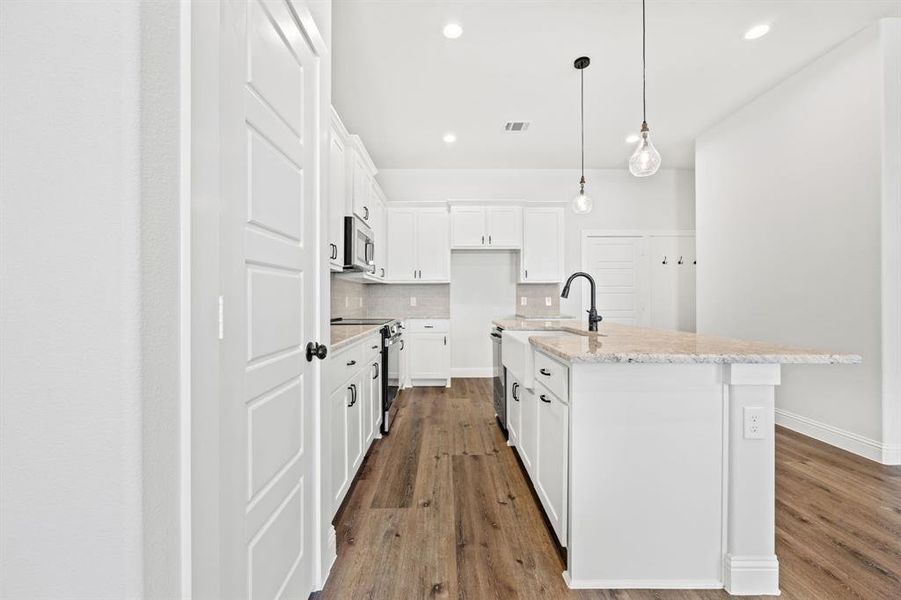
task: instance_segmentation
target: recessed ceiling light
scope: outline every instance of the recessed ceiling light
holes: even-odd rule
[[[744,39],[749,40],[755,40],[760,38],[764,36],[769,32],[771,28],[769,24],[759,24],[750,28],[744,35]]]
[[[625,142],[629,144],[633,144],[638,142],[640,138],[641,137],[637,134],[632,133],[634,134],[630,134],[625,138]]]
[[[448,133],[447,133],[443,136],[443,140],[446,144],[450,144],[455,142],[457,138],[455,134],[451,132]]]
[[[443,34],[446,38],[451,39],[457,39],[462,35],[463,31],[462,27],[456,23],[448,23],[443,29]]]

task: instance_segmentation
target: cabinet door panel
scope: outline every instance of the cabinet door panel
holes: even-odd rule
[[[367,387],[363,385],[364,381],[359,372],[352,382],[354,390],[346,409],[347,413],[347,463],[348,479],[352,480],[360,463],[362,462],[363,452],[363,408]]]
[[[420,209],[417,215],[416,243],[419,275],[418,280],[423,281],[448,281],[450,276],[450,258],[449,217],[447,211],[443,209]]]
[[[368,422],[367,427],[368,434],[366,447],[375,438],[379,435],[379,425],[381,417],[381,403],[382,399],[381,388],[382,377],[381,366],[381,360],[379,359],[370,363],[369,372],[369,386],[370,390],[367,404],[368,408],[367,415]]]
[[[520,399],[520,425],[518,449],[522,460],[534,482],[538,443],[537,436],[537,406],[538,398],[534,392],[524,387],[518,387],[517,394]]]
[[[353,188],[352,192],[353,198],[353,212],[367,223],[371,221],[372,177],[364,161],[355,150],[353,164]]]
[[[518,207],[488,207],[487,215],[488,246],[493,248],[514,249],[522,248],[522,210]]]
[[[506,390],[507,422],[508,436],[511,445],[518,446],[519,442],[522,388],[517,379],[513,377],[507,371]]]
[[[389,209],[388,213],[387,226],[387,266],[388,278],[395,281],[413,281],[416,269],[416,215],[414,209]]]
[[[446,379],[449,375],[449,347],[447,343],[447,333],[409,333],[405,337],[408,341],[410,376],[412,380],[423,379]]]
[[[462,207],[456,206],[451,208],[450,216],[451,224],[451,244],[453,248],[481,248],[487,244],[487,235],[485,230],[486,220],[485,208],[479,207]]]
[[[566,546],[565,529],[565,521],[567,482],[568,407],[542,385],[536,385],[537,405],[537,432],[538,436],[537,461],[537,477],[533,478],[533,482],[538,492],[546,513],[562,546]]]
[[[347,406],[350,400],[351,391],[349,383],[333,392],[328,401],[329,437],[327,444],[329,465],[329,498],[331,502],[331,516],[337,510],[349,485],[347,466]]]
[[[337,269],[342,267],[344,262],[344,231],[343,220],[346,213],[347,201],[347,176],[346,147],[337,132],[332,131],[330,140],[329,173],[328,232],[330,265]]]
[[[526,208],[523,212],[523,245],[521,257],[522,265],[520,276],[523,283],[560,283],[563,278],[563,247],[564,226],[564,208]]]

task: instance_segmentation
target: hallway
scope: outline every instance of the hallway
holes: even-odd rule
[[[451,388],[412,388],[401,393],[397,418],[391,434],[375,444],[337,520],[338,558],[319,600],[446,598],[490,599],[619,598],[632,600],[729,598],[724,591],[576,591],[567,589],[560,574],[565,568],[511,448],[507,447],[493,417],[490,379],[455,379]],[[901,594],[901,550],[896,543],[901,532],[901,468],[881,466],[779,428],[777,432],[777,553],[780,559],[782,597],[788,599],[837,598],[890,599]]]

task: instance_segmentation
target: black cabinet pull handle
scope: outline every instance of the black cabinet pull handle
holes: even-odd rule
[[[372,378],[374,380],[378,378],[379,374],[378,363],[373,363],[374,370],[374,374]]]
[[[368,207],[365,206],[363,207],[364,211],[364,220],[368,220],[369,218],[369,211]]]
[[[444,339],[444,344],[446,347],[447,343],[447,337],[445,334]]]
[[[356,402],[356,389],[354,383],[347,388],[351,393],[351,400],[347,407],[353,407]]]
[[[551,374],[552,373],[548,370],[544,368],[541,368],[539,372],[541,373],[539,374],[546,376],[550,376]]]
[[[538,397],[540,397],[541,401],[547,403],[551,403],[551,400],[547,398],[544,394],[542,394]]]
[[[526,268],[525,273],[525,279],[529,278],[528,277],[528,271]]]
[[[488,237],[488,242],[490,246],[492,243],[492,237],[490,234]]]
[[[434,325],[424,325],[424,328],[430,329],[434,328]]]
[[[517,395],[517,390],[519,386],[519,384],[517,383],[513,383],[512,392],[512,396],[515,401],[519,401],[519,399]]]
[[[481,244],[485,245],[485,237],[483,234],[481,237]]]
[[[370,348],[374,350],[377,349],[378,349],[379,346],[377,345],[375,345]]]
[[[381,277],[385,277],[385,270],[384,268],[380,268],[381,273]]]
[[[356,364],[356,362],[355,360],[351,360],[351,361],[346,362],[347,366],[352,366]]]
[[[405,341],[403,340],[401,340],[401,343],[400,350],[403,351],[405,347]]]

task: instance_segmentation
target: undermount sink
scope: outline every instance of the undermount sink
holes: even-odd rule
[[[504,331],[502,337],[502,363],[510,373],[514,377],[527,389],[532,389],[534,385],[534,368],[533,351],[529,341],[529,337],[563,337],[574,336],[578,338],[578,334],[564,331],[554,331],[540,330],[538,331]]]

